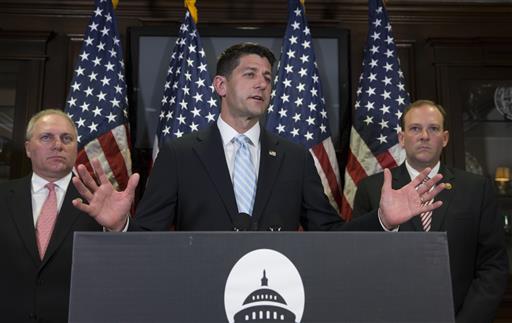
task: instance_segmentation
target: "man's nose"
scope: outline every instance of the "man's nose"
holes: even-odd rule
[[[265,89],[268,85],[267,83],[267,79],[262,75],[260,75],[257,80],[256,85],[257,88]]]
[[[422,129],[420,133],[420,139],[424,140],[428,140],[430,136],[430,134],[428,130],[429,129]]]
[[[56,137],[53,142],[53,148],[59,150],[61,150],[64,144],[63,143],[60,138]]]

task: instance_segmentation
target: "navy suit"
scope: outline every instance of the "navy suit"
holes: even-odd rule
[[[68,309],[73,238],[74,231],[99,231],[103,229],[89,216],[73,207],[71,200],[79,196],[74,186],[70,183],[57,219],[52,236],[43,260],[41,262],[36,241],[31,200],[31,175],[20,179],[0,184],[0,204],[2,208],[0,215],[0,248],[4,253],[1,258],[3,262],[0,266],[0,317],[3,322],[68,322]]]
[[[177,230],[230,231],[237,226],[238,211],[220,134],[218,126],[214,125],[207,129],[172,141],[162,148],[155,163],[144,195],[137,209],[135,220],[130,222],[129,230],[166,230],[173,225]],[[251,230],[296,230],[301,226],[306,230],[382,230],[375,212],[355,221],[345,224],[330,205],[325,195],[310,153],[304,148],[269,133],[262,129],[260,134],[261,154],[256,196],[250,227]]]
[[[491,182],[486,178],[460,170],[448,168],[442,165],[439,172],[443,175],[443,182],[452,184],[452,189],[443,191],[434,199],[443,201],[443,206],[433,211],[431,231],[447,231],[455,314],[457,322],[463,323],[470,322],[481,323],[492,322],[507,286],[508,272],[508,261],[504,240],[503,219],[498,217],[496,209],[495,194]],[[364,178],[359,184],[354,203],[354,217],[378,208],[380,196],[380,188],[383,182],[383,173]],[[393,188],[397,189],[409,183],[411,180],[405,164],[392,169]],[[400,231],[423,231],[420,219],[416,216],[400,226]]]

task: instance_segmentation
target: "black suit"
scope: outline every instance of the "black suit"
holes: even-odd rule
[[[98,231],[103,229],[93,219],[86,214],[82,213],[72,206],[71,200],[79,196],[73,185],[70,183],[55,225],[53,233],[43,260],[39,256],[36,241],[31,200],[31,176],[0,184],[0,204],[2,208],[0,223],[0,247],[3,252],[0,270],[0,316],[2,322],[68,322],[68,311],[73,232],[78,231]]]
[[[504,241],[503,220],[497,216],[495,195],[491,182],[483,177],[459,170],[447,168],[441,165],[439,172],[444,176],[442,181],[452,184],[453,189],[442,191],[435,199],[443,201],[443,205],[438,209],[433,211],[431,231],[447,231],[454,302],[454,306],[457,322],[472,322],[479,323],[492,322],[507,285],[508,273],[508,261]],[[379,173],[364,179],[360,182],[354,203],[354,217],[379,207],[380,189],[383,182],[383,174]],[[398,189],[411,181],[405,164],[392,170],[393,188]],[[418,216],[400,226],[400,231],[424,231]]]
[[[205,130],[173,141],[161,150],[156,161],[143,198],[137,209],[135,220],[130,223],[130,230],[166,230],[173,224],[177,230],[208,230],[231,231],[237,224],[239,215],[220,134],[218,127],[215,125]],[[324,193],[310,153],[303,148],[286,140],[273,135],[262,129],[260,137],[261,153],[256,197],[249,230],[297,230],[301,225],[306,230],[328,230],[332,229],[357,230],[381,230],[376,212],[344,226],[340,218],[330,205]]]

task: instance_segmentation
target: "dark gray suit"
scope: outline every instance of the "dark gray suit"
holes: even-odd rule
[[[0,215],[0,248],[3,252],[0,268],[0,317],[3,322],[68,322],[68,308],[73,238],[74,231],[99,231],[103,229],[91,217],[79,211],[71,205],[71,200],[80,196],[74,187],[70,182],[53,233],[43,260],[41,261],[37,247],[31,200],[31,175],[20,179],[0,184],[0,204],[2,208]]]
[[[130,230],[165,230],[172,226],[179,230],[211,230],[230,231],[237,226],[238,211],[220,134],[218,127],[215,125],[205,130],[173,141],[161,150],[153,168],[146,191],[137,209],[135,220],[130,222]],[[382,230],[375,212],[343,226],[341,219],[330,205],[325,195],[311,155],[304,148],[269,133],[262,129],[260,137],[261,147],[260,165],[255,203],[250,228],[252,230],[296,230],[301,226],[306,230]]]
[[[452,169],[441,165],[439,172],[444,176],[442,182],[452,183],[452,189],[443,191],[435,198],[444,202],[440,208],[433,211],[431,231],[447,231],[455,312],[457,321],[461,323],[470,322],[481,323],[492,322],[506,288],[508,276],[508,260],[504,242],[503,219],[499,218],[496,211],[495,193],[490,181],[486,178],[456,169]],[[383,182],[383,173],[364,178],[359,184],[354,203],[354,217],[378,208],[380,196],[380,188]],[[393,188],[398,189],[411,181],[404,162],[400,167],[392,168]],[[400,231],[423,231],[419,215],[400,226]]]

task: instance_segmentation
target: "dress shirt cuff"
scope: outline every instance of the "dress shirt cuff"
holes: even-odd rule
[[[399,225],[395,227],[392,229],[388,229],[383,223],[381,219],[381,210],[382,209],[378,208],[378,217],[380,224],[384,231],[389,232],[398,232],[399,229]]]
[[[126,223],[122,230],[119,232],[127,232],[128,230],[129,224],[129,220],[130,216],[128,215],[126,218]],[[106,232],[113,232],[113,231],[105,227],[103,227],[103,231]]]

